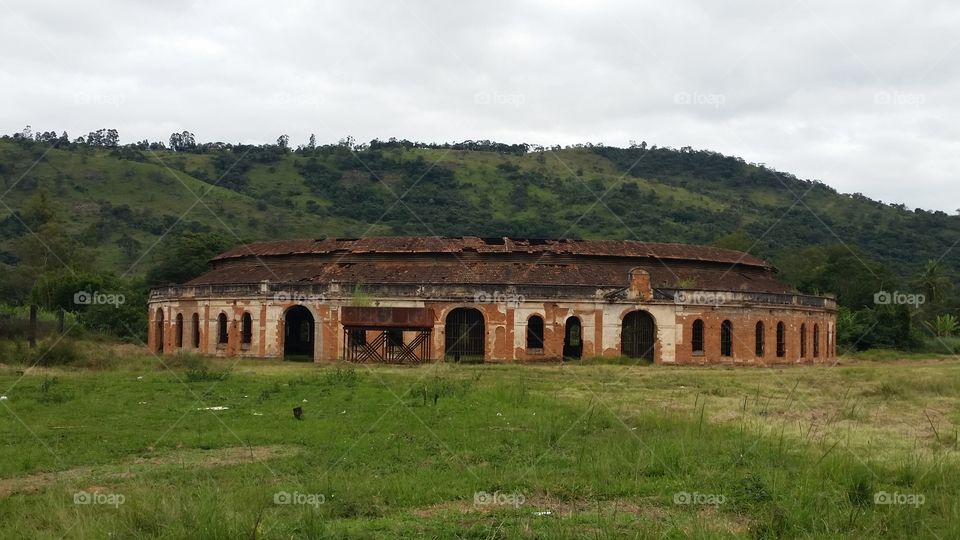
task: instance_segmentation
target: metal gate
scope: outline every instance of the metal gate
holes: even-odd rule
[[[485,329],[483,316],[478,310],[470,308],[456,308],[446,317],[445,334],[445,354],[447,358],[458,359],[465,357],[475,357],[484,358]]]
[[[626,315],[622,322],[621,345],[621,355],[632,358],[642,358],[650,361],[654,361],[655,335],[655,324],[651,315],[644,311],[635,311]]]

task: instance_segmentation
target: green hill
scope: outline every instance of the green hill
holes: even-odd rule
[[[927,260],[939,260],[955,279],[960,265],[960,249],[950,249],[960,238],[960,217],[879,203],[864,196],[841,194],[827,186],[715,153],[688,149],[584,147],[532,151],[524,146],[482,142],[453,145],[427,145],[377,141],[355,147],[344,144],[292,151],[278,146],[202,145],[180,152],[140,144],[112,148],[71,143],[51,149],[48,143],[0,137],[0,186],[0,271],[21,264],[30,243],[45,244],[68,264],[93,270],[142,275],[154,263],[159,239],[184,232],[217,232],[231,242],[281,238],[402,234],[601,238],[617,238],[714,244],[743,249],[787,266],[799,248],[844,244],[888,265],[901,276],[915,275]],[[32,246],[37,258],[48,250]],[[38,203],[38,193],[50,195]]]

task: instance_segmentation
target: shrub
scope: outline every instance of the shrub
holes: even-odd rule
[[[84,356],[75,342],[67,339],[60,339],[48,345],[39,347],[35,349],[30,360],[30,364],[48,367],[51,366],[58,366],[75,364],[84,359]]]
[[[210,381],[225,380],[229,375],[229,370],[224,370],[212,369],[209,360],[202,356],[188,352],[178,352],[178,353],[163,360],[162,368],[176,369],[181,368],[185,369],[185,377],[186,381],[191,382]]]

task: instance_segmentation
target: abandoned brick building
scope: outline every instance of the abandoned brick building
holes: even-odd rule
[[[702,246],[624,241],[534,240],[467,237],[383,237],[359,239],[327,239],[263,242],[235,248],[212,259],[213,269],[183,285],[152,289],[149,301],[149,347],[167,354],[183,349],[216,356],[411,363],[442,359],[516,362],[597,356],[628,356],[663,363],[789,363],[821,361],[835,355],[835,301],[830,297],[798,294],[777,279],[775,269],[764,261],[741,252]]]

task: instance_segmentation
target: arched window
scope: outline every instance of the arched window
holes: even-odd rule
[[[813,357],[819,357],[820,351],[820,337],[819,326],[816,322],[813,327]]]
[[[704,324],[702,320],[698,319],[693,322],[692,329],[692,353],[702,355],[704,352]]]
[[[183,348],[183,335],[184,331],[183,324],[183,316],[181,313],[177,313],[175,320],[175,346],[179,348]]]
[[[217,344],[227,344],[228,340],[228,324],[227,315],[224,313],[220,313],[218,317],[218,334]]]
[[[527,322],[526,341],[526,345],[527,349],[538,349],[542,350],[544,346],[544,319],[538,315],[535,315],[530,317]]]
[[[721,325],[721,334],[720,338],[721,346],[721,355],[727,357],[732,356],[732,350],[733,332],[732,323],[728,320],[724,320]]]
[[[806,324],[801,324],[800,329],[800,358],[806,358],[807,352],[806,329]]]
[[[785,328],[783,322],[778,322],[777,326],[776,337],[776,357],[784,357],[786,352],[785,337]]]
[[[199,348],[200,344],[200,331],[199,316],[196,312],[192,316],[192,343],[194,348]]]
[[[164,348],[164,317],[162,308],[158,308],[155,317],[155,332],[156,352],[163,352]]]
[[[248,313],[244,313],[242,317],[242,322],[241,341],[242,345],[250,345],[252,341],[252,316]]]
[[[762,321],[758,321],[756,325],[755,336],[755,355],[758,357],[764,357],[764,338],[765,340],[764,324]]]

